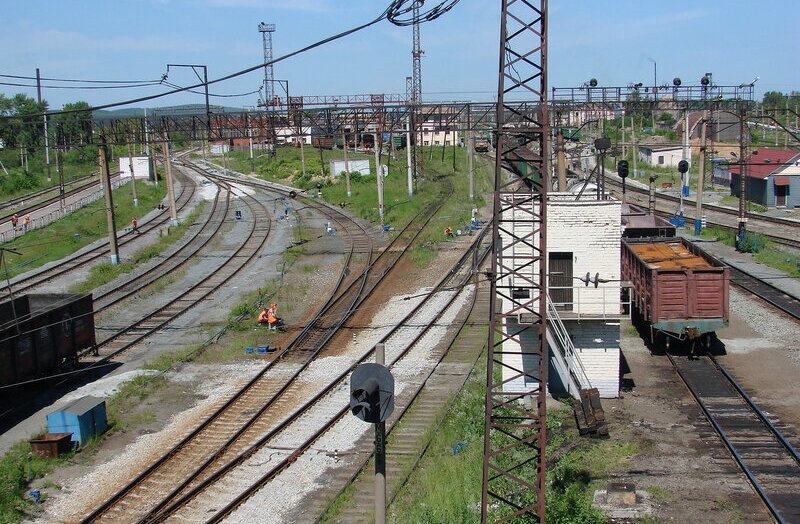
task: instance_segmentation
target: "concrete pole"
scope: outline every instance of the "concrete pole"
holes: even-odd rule
[[[563,133],[560,129],[556,129],[556,159],[558,183],[558,191],[563,192],[567,191],[567,179],[565,155],[565,141]]]
[[[623,159],[627,159],[627,147],[625,141],[625,117],[623,112],[621,119],[622,121],[621,129],[622,157]],[[633,176],[636,177],[637,175],[634,170]]]
[[[43,127],[45,151],[46,167],[47,178],[48,182],[51,182],[51,172],[49,148],[48,123],[48,116],[44,114],[43,121]],[[37,93],[37,100],[40,105],[42,101],[40,69],[36,67]],[[788,98],[787,103],[788,105]]]
[[[342,128],[344,160],[345,169],[346,185],[347,196],[348,198],[352,197],[350,174],[348,155],[348,146],[346,134]]]
[[[631,118],[632,129],[631,130],[631,139],[633,150],[632,158],[633,172],[635,177],[639,177],[638,166],[638,149],[637,140],[635,132],[635,119]]]
[[[105,137],[101,135],[99,138],[99,144],[98,148],[99,154],[99,159],[100,175],[103,188],[106,212],[108,237],[109,241],[111,265],[118,265],[119,259],[115,220],[113,208],[113,202],[107,152],[107,147]]]
[[[304,154],[304,134],[300,126],[300,134],[299,138],[300,144],[300,151],[302,172],[305,179],[306,173],[306,168]]]
[[[381,171],[380,158],[380,153],[379,134],[375,132],[374,139],[374,148],[376,172],[377,184],[379,213],[381,226],[384,226],[384,212],[383,189],[383,179]]]
[[[170,210],[170,216],[172,225],[177,227],[178,223],[175,201],[174,190],[174,184],[172,176],[171,158],[170,156],[169,139],[166,135],[164,143],[164,160],[166,168],[167,187],[168,197],[168,203]]]
[[[699,173],[697,185],[696,203],[695,234],[698,237],[702,228],[702,205],[706,163],[707,140],[706,123],[706,112],[703,111],[701,122],[701,142],[699,160]]]
[[[249,149],[250,168],[250,172],[251,176],[255,176],[254,159],[253,143],[252,132],[252,127],[248,127]]]
[[[469,196],[470,201],[474,200],[474,135],[472,130],[468,130],[468,143],[467,147],[468,149],[467,153],[468,165],[468,174]]]
[[[386,495],[386,472],[385,449],[385,422],[380,422],[375,424],[375,506],[374,508],[376,524],[385,524]],[[376,364],[385,365],[385,348],[383,343],[377,343],[375,349]]]
[[[466,108],[467,118],[467,160],[468,164],[467,169],[468,173],[469,195],[470,201],[474,200],[474,133],[471,124],[471,107],[468,103]]]
[[[739,159],[740,170],[739,191],[739,209],[738,226],[736,246],[737,250],[741,250],[746,233],[746,224],[747,220],[746,213],[746,164],[745,159],[747,152],[747,148],[745,135],[746,131],[745,120],[745,111],[741,110],[739,116],[739,132],[740,136]]]
[[[131,175],[131,182],[133,201],[134,207],[138,207],[138,199],[135,181],[134,171],[133,154],[132,145],[130,141],[128,143],[129,163],[129,167]]]
[[[413,194],[413,175],[412,154],[411,129],[410,117],[406,117],[406,141],[407,169],[407,193],[410,198]]]

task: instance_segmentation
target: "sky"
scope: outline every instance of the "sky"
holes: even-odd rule
[[[207,65],[211,80],[264,62],[259,22],[274,23],[273,54],[278,57],[376,18],[390,0],[32,0],[5,3],[1,45],[0,75],[34,76],[37,66],[44,78],[95,80],[160,80],[168,63]],[[800,55],[797,44],[800,3],[796,0],[726,0],[647,2],[639,0],[549,0],[548,87],[576,87],[593,77],[603,86],[623,86],[637,81],[652,85],[655,66],[659,84],[680,77],[685,85],[698,83],[703,74],[711,71],[715,84],[736,85],[758,79],[755,92],[800,90]],[[274,79],[287,80],[291,95],[335,95],[380,93],[405,94],[405,77],[411,75],[411,29],[384,22],[274,65]],[[451,12],[421,26],[423,100],[491,101],[496,96],[498,72],[500,0],[461,0]],[[53,110],[80,99],[96,106],[167,91],[162,85],[123,89],[68,90],[45,87],[42,94]],[[234,95],[256,91],[263,83],[263,68],[211,87],[212,94]],[[201,95],[182,93],[123,107],[150,107],[205,102]],[[257,94],[235,97],[212,97],[211,103],[239,107],[256,106]],[[197,82],[190,68],[170,69],[168,80],[181,86]],[[19,92],[36,97],[36,88],[0,85],[0,92],[10,97]],[[36,83],[1,77],[0,82]]]

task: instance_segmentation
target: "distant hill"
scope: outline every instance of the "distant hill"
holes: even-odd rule
[[[185,105],[151,108],[147,109],[147,116],[164,115],[204,115],[206,110],[205,105],[201,104],[189,104]],[[137,117],[143,117],[145,114],[145,108],[126,108],[115,110],[99,110],[93,111],[92,115],[94,120],[110,120]],[[213,113],[237,113],[245,111],[243,108],[211,105],[209,110]]]

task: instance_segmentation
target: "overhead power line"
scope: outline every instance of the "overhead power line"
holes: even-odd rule
[[[162,93],[92,107],[87,110],[97,110],[108,109],[152,100],[202,87],[208,85],[219,83],[259,70],[268,65],[278,63],[321,46],[370,27],[384,20],[388,20],[395,25],[404,26],[414,23],[413,16],[409,19],[408,15],[413,9],[418,0],[393,0],[385,10],[376,18],[363,24],[313,43],[295,51],[286,54],[275,59],[270,63],[262,63],[246,68],[216,79],[180,88],[173,89]],[[453,8],[461,0],[444,0],[419,14],[419,22],[428,22],[436,19]],[[80,112],[76,110],[55,111],[31,115],[30,117]],[[0,116],[0,120],[10,118],[9,116]]]

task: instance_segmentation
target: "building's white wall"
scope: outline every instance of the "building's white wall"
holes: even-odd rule
[[[592,283],[587,287],[577,280],[574,295],[575,304],[573,314],[606,316],[605,320],[583,320],[579,322],[564,321],[567,330],[574,334],[573,343],[581,356],[584,368],[592,384],[605,397],[616,397],[619,389],[619,342],[620,286],[621,202],[614,200],[598,201],[586,195],[578,202],[573,194],[555,193],[548,197],[547,252],[573,252],[573,276],[598,275],[612,282],[600,283],[596,289]],[[514,369],[503,368],[503,378],[508,381],[518,370],[525,369],[535,375],[538,363],[530,361],[523,362],[520,344],[512,340],[505,340],[503,344],[503,362]],[[502,230],[513,230],[516,236],[521,237],[531,232],[530,214],[520,210],[514,210],[514,217],[518,222],[506,222],[501,226],[501,241],[504,246],[512,246],[511,233]],[[532,255],[532,248],[522,241],[503,251],[506,256],[500,264],[521,266],[526,265]],[[529,391],[532,386],[521,377],[507,383],[505,390],[511,392]],[[524,271],[527,278],[536,281],[533,277],[538,271],[538,264],[532,264]],[[500,303],[501,312],[509,314],[513,303],[504,297]],[[507,282],[513,287],[529,287],[528,283],[521,279],[516,282]],[[535,332],[529,331],[525,337],[535,337]],[[509,328],[513,330],[518,326],[511,321]],[[534,234],[534,244],[538,246],[538,235]]]
[[[351,173],[354,172],[358,172],[363,175],[370,175],[370,161],[366,159],[355,159],[353,160],[348,160],[347,167]],[[345,164],[344,160],[330,160],[330,172],[331,176],[341,176],[345,171]]]
[[[620,327],[618,322],[607,322],[599,320],[584,320],[580,321],[563,321],[578,352],[583,367],[592,386],[598,389],[601,398],[614,398],[618,396],[620,379]]]
[[[136,178],[148,178],[150,173],[150,166],[149,157],[143,156],[133,156],[133,170]],[[119,169],[122,178],[127,178],[131,176],[129,157],[119,157]]]
[[[665,167],[673,167],[677,168],[678,163],[683,159],[683,148],[678,148],[666,150],[654,150],[644,147],[640,147],[639,156],[641,160],[651,165]],[[659,165],[659,157],[664,156],[664,162]]]
[[[573,281],[576,287],[573,291],[573,313],[593,315],[618,315],[620,311],[620,257],[621,235],[621,202],[617,200],[607,200],[599,201],[583,196],[580,201],[575,201],[575,195],[555,193],[548,201],[547,252],[573,252],[573,277],[585,277],[588,272],[593,279],[599,272],[599,278],[612,281],[600,284],[596,289],[592,283],[588,287],[579,281]]]

